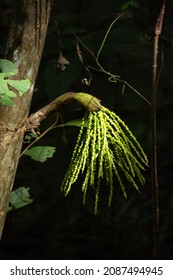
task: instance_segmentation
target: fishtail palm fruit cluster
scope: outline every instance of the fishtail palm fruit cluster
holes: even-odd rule
[[[141,172],[148,166],[148,162],[147,157],[139,143],[126,124],[113,112],[101,105],[99,100],[97,98],[85,93],[76,93],[75,97],[77,101],[83,105],[88,110],[82,120],[80,131],[77,140],[72,156],[69,168],[62,183],[62,189],[66,196],[71,189],[72,185],[76,182],[80,174],[84,174],[84,178],[82,186],[83,197],[83,201],[85,204],[87,190],[89,186],[93,187],[95,191],[95,201],[94,212],[97,214],[99,197],[99,193],[101,186],[101,180],[104,179],[109,187],[108,205],[111,205],[113,195],[115,186],[114,181],[116,176],[125,198],[127,197],[127,195],[124,184],[124,178],[128,181],[139,191],[137,183],[144,184],[145,180]]]

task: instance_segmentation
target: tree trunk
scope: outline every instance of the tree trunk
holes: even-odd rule
[[[38,70],[46,35],[52,4],[52,0],[20,0],[15,2],[14,7],[13,18],[6,54],[6,58],[16,63],[18,69],[18,73],[14,78],[19,80],[28,78],[31,82],[31,86],[28,92],[21,97],[19,96],[13,99],[14,103],[13,107],[9,107],[4,105],[0,105],[0,239],[2,234],[9,201],[9,198],[15,177],[21,150],[25,128],[24,124],[28,116],[35,82]]]

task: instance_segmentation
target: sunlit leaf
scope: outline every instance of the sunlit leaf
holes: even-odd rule
[[[11,86],[17,90],[18,91],[20,96],[21,96],[26,92],[27,92],[30,86],[30,82],[28,79],[24,80],[12,80],[8,78],[8,79],[6,78],[15,75],[18,71],[16,65],[12,62],[8,60],[2,59],[0,59],[0,103],[1,103],[8,106],[12,106],[13,104],[11,98],[15,98],[17,96],[16,93],[11,90],[10,90],[9,86]]]
[[[27,92],[30,86],[30,82],[27,78],[26,80],[6,80],[7,83],[12,86],[19,91],[19,95],[21,96],[26,92]]]
[[[0,103],[11,107],[13,106],[13,103],[11,99],[8,95],[0,95]]]

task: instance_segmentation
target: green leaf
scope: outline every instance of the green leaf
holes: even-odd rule
[[[134,8],[139,8],[139,2],[137,1],[130,1],[126,2],[126,3],[122,5],[121,10],[123,12],[129,8],[131,6],[136,7]]]
[[[5,95],[0,95],[0,103],[11,107],[13,106],[13,103],[9,96]]]
[[[4,80],[4,79],[1,75],[0,73],[0,95],[8,95],[10,97],[15,97],[16,95],[13,91],[9,90],[7,82],[7,80]]]
[[[11,98],[15,98],[17,96],[16,93],[15,93],[9,89],[9,85],[16,89],[19,93],[20,97],[21,96],[26,92],[27,92],[30,86],[30,82],[28,79],[24,80],[15,80],[7,79],[7,77],[15,75],[18,71],[16,65],[12,62],[8,60],[4,59],[0,59],[0,103],[1,103],[8,106],[12,106],[13,104]]]
[[[10,198],[9,204],[8,211],[12,211],[11,210],[20,208],[29,204],[33,202],[33,199],[30,198],[29,191],[28,193],[29,188],[21,187],[18,188],[11,193]]]
[[[8,80],[10,79],[4,81],[8,82],[7,83],[19,91],[19,95],[21,96],[26,92],[27,92],[30,86],[30,81],[28,79],[24,80]]]
[[[13,62],[10,61],[5,59],[0,59],[0,73],[3,74],[4,78],[5,77],[11,76],[17,74],[18,70],[16,66]]]
[[[32,147],[32,148],[27,150],[24,154],[30,156],[33,160],[41,162],[45,162],[48,158],[52,158],[54,153],[56,150],[56,148],[55,147],[47,146],[35,146],[37,147]]]

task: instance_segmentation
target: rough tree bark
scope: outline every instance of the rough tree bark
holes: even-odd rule
[[[19,80],[28,78],[31,82],[31,86],[28,92],[21,97],[14,98],[14,106],[10,107],[2,105],[0,107],[0,239],[1,237],[6,216],[9,198],[13,184],[20,155],[23,139],[25,128],[24,124],[28,116],[35,82],[36,79],[45,39],[52,6],[52,0],[14,0],[14,6],[13,19],[6,54],[6,58],[16,63],[19,71],[15,78]]]

